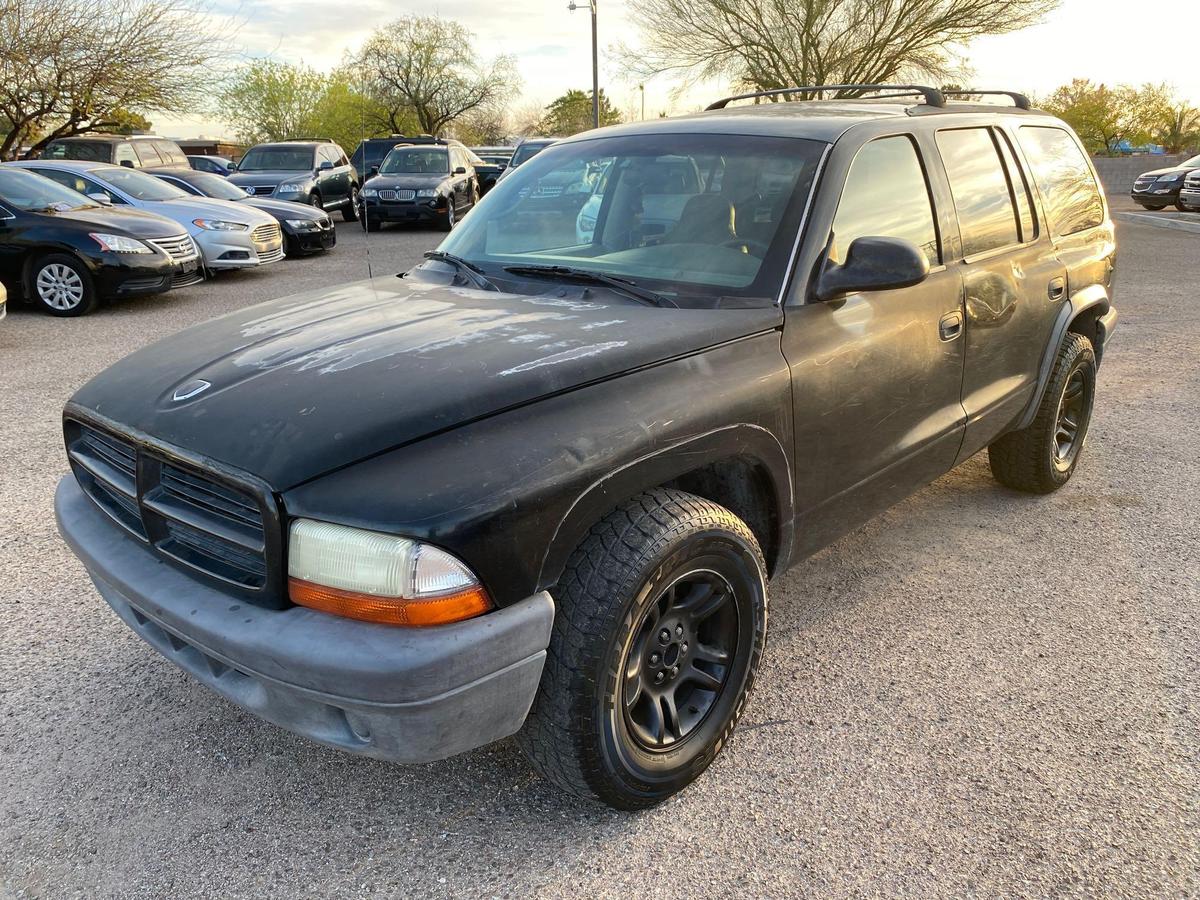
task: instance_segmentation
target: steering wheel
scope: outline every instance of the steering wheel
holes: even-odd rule
[[[765,243],[750,239],[735,238],[724,242],[720,246],[735,249],[742,249],[755,255],[759,258],[764,258],[770,248]]]

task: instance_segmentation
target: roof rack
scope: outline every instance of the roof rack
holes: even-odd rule
[[[334,143],[333,139],[328,137],[290,137],[281,142],[298,142],[321,143]]]
[[[1015,107],[1026,111],[1032,109],[1031,101],[1026,95],[1016,92],[1000,90],[964,90],[956,89],[950,90],[944,89],[940,92],[947,96],[960,96],[993,95],[1006,96],[1013,100]]]
[[[930,106],[941,107],[945,106],[945,97],[943,92],[933,87],[916,85],[864,84],[843,84],[839,85],[820,85],[791,87],[753,92],[727,97],[710,104],[705,111],[724,109],[730,102],[749,99],[799,93],[821,93],[826,91],[835,90],[889,91],[896,92],[870,98],[857,97],[851,99],[880,99],[917,94],[922,95],[926,104]]]

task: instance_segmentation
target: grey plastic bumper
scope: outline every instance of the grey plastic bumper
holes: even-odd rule
[[[296,607],[285,610],[262,609],[187,576],[118,530],[86,496],[71,475],[58,485],[55,507],[60,533],[87,568],[99,592],[127,625],[162,654],[209,687],[263,719],[330,746],[354,753],[400,762],[422,762],[447,757],[516,733],[527,715],[540,680],[554,615],[553,600],[544,592],[481,617],[453,625],[411,630],[354,621]]]

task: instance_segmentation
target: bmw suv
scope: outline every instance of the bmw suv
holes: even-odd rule
[[[246,153],[228,179],[251,195],[304,203],[329,211],[340,210],[345,221],[358,221],[361,177],[340,146],[328,139],[299,139],[255,145]]]

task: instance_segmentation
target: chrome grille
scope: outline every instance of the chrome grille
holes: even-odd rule
[[[177,460],[162,451],[69,419],[66,424],[68,455],[80,487],[119,525],[162,555],[187,568],[259,595],[263,604],[276,605],[282,593],[271,573],[277,572],[281,555],[278,520],[269,492],[240,487],[235,480]]]
[[[413,200],[416,195],[415,190],[409,189],[403,189],[397,190],[389,189],[379,190],[378,196],[382,200],[394,201],[398,200],[405,201]]]
[[[273,193],[276,189],[278,185],[276,184],[271,184],[267,185],[251,185],[245,187],[246,192],[251,195],[268,195]]]
[[[190,235],[184,234],[177,237],[158,239],[151,239],[146,241],[159,249],[176,261],[186,261],[194,259],[198,256],[198,250]]]
[[[251,236],[252,241],[256,244],[271,244],[282,239],[279,225],[275,223],[261,225],[257,227],[252,231]]]

